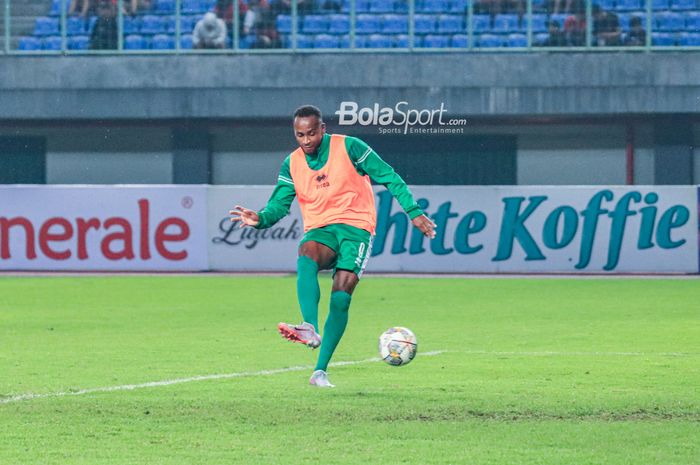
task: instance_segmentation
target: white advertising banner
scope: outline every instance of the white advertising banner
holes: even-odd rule
[[[140,186],[14,186],[0,187],[0,270],[96,270],[165,271],[204,270],[208,269],[207,254],[206,186]]]
[[[377,227],[367,272],[524,272],[608,273],[625,272],[698,272],[698,188],[689,186],[571,187],[566,186],[436,187],[412,187],[415,197],[437,224],[437,237],[431,241],[421,236],[388,192],[382,188],[376,188]],[[214,270],[260,270],[291,271],[295,270],[297,245],[303,234],[303,225],[295,202],[290,215],[268,230],[236,229],[228,221],[227,211],[236,204],[255,209],[265,206],[273,187],[214,187],[209,191],[209,267]]]

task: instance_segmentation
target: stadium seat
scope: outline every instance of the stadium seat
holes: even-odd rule
[[[404,34],[400,34],[395,36],[394,41],[394,47],[397,48],[409,48],[410,46],[410,40],[408,35]]]
[[[448,12],[449,11],[451,13],[466,14],[468,6],[468,0],[452,0],[450,3]]]
[[[350,39],[349,35],[343,35],[339,36],[339,48],[345,49],[349,49],[350,47]]]
[[[683,46],[700,46],[700,33],[681,33],[680,36],[679,44]]]
[[[659,46],[675,46],[675,39],[673,34],[668,33],[652,32],[652,45]]]
[[[436,26],[436,16],[427,14],[415,14],[414,17],[414,33],[419,34],[423,34],[434,33]]]
[[[373,13],[395,13],[395,0],[370,0],[369,5],[369,11]]]
[[[47,36],[42,41],[42,49],[49,51],[60,51],[62,48],[62,40],[60,36]]]
[[[430,34],[425,36],[421,45],[422,48],[445,48],[449,47],[450,43],[450,37],[445,35],[440,35]]]
[[[381,26],[381,32],[384,34],[400,34],[408,32],[408,18],[406,15],[388,14],[383,16]]]
[[[631,16],[631,14],[627,13],[617,13],[618,20],[620,27],[623,32],[629,31],[629,23]]]
[[[616,0],[616,9],[619,11],[625,11],[638,10],[644,8],[644,2],[641,0]]]
[[[145,41],[143,36],[137,34],[133,34],[125,37],[124,42],[124,50],[135,50],[146,49],[147,45]]]
[[[332,34],[348,34],[350,30],[350,20],[348,15],[342,14],[334,14],[329,16],[329,23],[328,32]]]
[[[72,36],[67,39],[67,48],[70,50],[88,50],[89,46],[89,38],[86,36]]]
[[[166,32],[166,27],[165,22],[162,17],[153,15],[146,15],[142,17],[141,29],[140,30],[141,34],[160,34]]]
[[[519,30],[519,19],[517,15],[505,14],[500,14],[495,16],[494,20],[493,31],[500,33],[508,33],[515,32]]]
[[[309,49],[313,48],[314,42],[314,35],[298,34],[297,37],[297,48],[300,49]]]
[[[595,4],[599,5],[601,9],[606,10],[613,10],[615,7],[615,0],[593,0],[593,4]]]
[[[292,32],[292,17],[288,15],[279,14],[276,19],[276,28],[278,32],[283,34],[287,34]]]
[[[469,47],[469,43],[468,36],[467,34],[454,34],[451,39],[450,46],[453,48],[467,48]]]
[[[51,16],[60,16],[61,14],[61,0],[53,0],[51,6],[49,14]],[[67,12],[70,6],[70,0],[65,0],[65,11]]]
[[[553,14],[549,17],[550,21],[555,21],[559,24],[559,28],[563,30],[566,19],[569,15],[565,14]]]
[[[326,33],[328,30],[328,15],[318,15],[314,14],[312,15],[306,15],[303,19],[302,28],[302,32],[306,34],[311,34]]]
[[[445,34],[452,34],[464,32],[465,30],[463,19],[462,15],[440,15],[437,22],[437,32]]]
[[[91,16],[88,21],[87,24],[87,33],[88,35],[92,34],[92,32],[96,23],[98,18],[95,16]]]
[[[359,13],[370,12],[370,0],[356,0],[355,3],[356,12]],[[342,12],[351,12],[351,4],[350,0],[343,0],[343,3],[341,9]]]
[[[474,33],[478,33],[490,31],[491,27],[491,19],[490,15],[483,15],[472,15],[472,27]]]
[[[533,40],[533,45],[538,46],[543,46],[549,38],[549,34],[547,33],[539,33],[534,35]]]
[[[175,49],[175,42],[173,37],[169,35],[165,34],[157,34],[152,39],[151,48],[155,50],[170,50]]]
[[[22,51],[36,51],[41,50],[41,41],[34,37],[25,36],[27,37],[23,37],[19,40],[18,49]]]
[[[487,48],[491,48],[502,47],[504,44],[504,40],[502,36],[491,34],[483,34],[478,37],[477,41],[478,47]]]
[[[203,13],[207,11],[207,5],[200,0],[181,0],[181,10],[182,14],[190,14]]]
[[[531,24],[532,32],[535,33],[543,32],[547,31],[547,26],[546,24],[547,20],[547,16],[544,14],[532,14],[531,19]],[[526,30],[527,26],[527,21],[523,20],[522,30]]]
[[[140,32],[141,24],[141,18],[137,16],[135,17],[128,16],[124,16],[123,21],[123,30],[124,34],[136,34]]]
[[[693,11],[686,14],[685,21],[685,30],[689,32],[700,32],[700,12]]]
[[[81,35],[85,34],[85,25],[86,27],[85,21],[82,17],[72,16],[67,18],[66,19],[66,34],[70,36],[75,35]]]
[[[512,48],[523,47],[527,47],[527,35],[514,33],[507,36],[507,40],[505,45]]]
[[[665,10],[669,9],[669,0],[651,0],[652,2],[652,9],[655,10]]]
[[[655,25],[654,30],[659,31],[680,31],[685,29],[685,22],[684,18],[680,13],[670,12],[662,12],[658,13],[654,13],[654,23]]]
[[[191,34],[185,34],[181,36],[180,41],[180,47],[181,49],[188,50],[193,49],[193,39]]]
[[[381,24],[380,19],[378,15],[362,14],[356,15],[356,34],[371,34],[378,33],[381,29]]]
[[[397,13],[402,13],[407,14],[409,11],[409,5],[407,0],[396,0],[394,4],[394,12]]]
[[[365,48],[393,48],[393,40],[391,36],[380,34],[371,34],[367,39]]]
[[[449,9],[449,5],[447,0],[423,0],[419,2],[418,1],[416,7],[416,11],[426,13],[446,13]]]
[[[39,37],[43,36],[58,35],[60,34],[59,26],[59,22],[58,18],[40,17],[35,19],[35,24],[34,35]]]
[[[162,14],[171,14],[175,13],[176,8],[176,4],[175,0],[156,0],[155,4],[153,9],[155,13]]]
[[[693,10],[697,7],[696,0],[671,0],[670,5],[672,10],[677,10],[681,11],[686,10]]]
[[[331,35],[327,34],[320,34],[315,37],[314,42],[314,48],[325,49],[334,49],[340,47],[340,42],[338,36]]]

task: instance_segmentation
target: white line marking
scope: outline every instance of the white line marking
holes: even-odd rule
[[[655,353],[633,352],[593,352],[573,351],[569,352],[561,351],[482,351],[476,350],[474,351],[448,351],[454,353],[461,353],[471,355],[488,355],[533,356],[668,356],[675,357],[696,356],[700,355],[700,353],[680,352],[665,352]]]
[[[254,372],[243,372],[224,374],[216,374],[196,376],[192,377],[150,382],[138,384],[115,386],[91,388],[73,391],[69,391],[39,394],[28,393],[5,398],[0,398],[0,404],[4,404],[41,398],[75,396],[96,393],[120,391],[167,386],[192,382],[245,377],[266,376],[289,372],[310,370],[315,367],[311,365],[304,366],[295,366],[284,368],[258,371]],[[332,363],[328,366],[337,367],[361,364],[382,361],[377,357],[367,359],[352,361],[344,361]],[[447,351],[439,350],[419,353],[420,357],[439,355]]]

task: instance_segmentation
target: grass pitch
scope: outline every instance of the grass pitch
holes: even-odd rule
[[[700,464],[700,280],[652,279],[440,279],[366,278],[353,296],[349,326],[334,361],[361,361],[377,356],[376,337],[390,325],[411,327],[419,339],[419,354],[410,366],[396,368],[374,361],[330,368],[329,375],[338,388],[324,391],[307,386],[310,369],[269,373],[262,371],[314,364],[316,353],[281,339],[274,331],[277,321],[298,321],[294,279],[290,277],[92,277],[0,278],[0,464],[454,464]],[[199,380],[125,390],[86,393],[82,390],[182,379],[203,375],[248,373],[248,376]],[[325,317],[330,280],[322,278],[322,313]],[[447,351],[430,357],[420,353],[440,350]]]

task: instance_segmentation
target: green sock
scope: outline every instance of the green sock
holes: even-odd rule
[[[325,324],[318,361],[315,370],[326,370],[330,360],[343,334],[348,322],[348,312],[351,300],[351,295],[343,291],[336,291],[331,294],[329,314]]]
[[[297,293],[302,315],[304,322],[312,324],[318,333],[318,305],[320,298],[320,291],[317,274],[318,274],[318,266],[316,262],[307,256],[299,256],[297,263]]]

